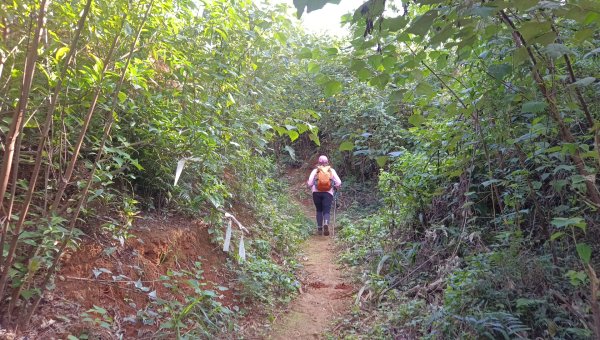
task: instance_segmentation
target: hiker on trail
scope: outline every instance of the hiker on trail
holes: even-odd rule
[[[315,169],[313,169],[307,182],[307,186],[311,188],[316,211],[317,230],[319,235],[329,236],[329,230],[330,212],[334,196],[334,190],[340,187],[342,183],[336,172],[329,164],[327,157],[323,155],[318,158],[318,163]]]

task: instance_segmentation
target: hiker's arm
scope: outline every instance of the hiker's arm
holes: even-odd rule
[[[311,173],[307,182],[306,183],[307,187],[309,187],[309,188],[313,186],[316,173],[316,169],[314,169]]]
[[[340,188],[342,184],[341,180],[337,174],[337,173],[333,168],[332,171],[332,177],[334,182],[334,186],[337,188]]]

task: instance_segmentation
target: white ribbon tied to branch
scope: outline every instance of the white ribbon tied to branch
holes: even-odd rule
[[[175,175],[174,186],[176,186],[182,172],[184,168],[186,161],[190,160],[191,161],[201,161],[201,158],[195,157],[185,157],[187,158],[183,158],[178,161]]]
[[[230,247],[231,240],[232,234],[232,224],[235,223],[242,232],[238,248],[238,254],[240,261],[244,261],[246,259],[246,255],[244,241],[244,233],[249,233],[248,229],[243,226],[233,215],[227,212],[223,211],[225,215],[224,216],[225,219],[228,219],[228,223],[224,242],[223,251],[228,252]]]

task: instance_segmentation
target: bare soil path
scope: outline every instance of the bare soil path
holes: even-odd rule
[[[267,338],[276,340],[299,339],[322,339],[334,320],[351,308],[353,289],[344,279],[343,273],[336,262],[337,254],[332,236],[315,236],[310,237],[305,243],[302,261],[304,266],[303,289],[302,293],[289,305],[288,310],[274,321],[272,332]],[[304,180],[304,172],[299,170],[289,173],[290,179],[294,192],[300,193],[298,199],[305,209],[307,215],[314,221],[315,214],[311,196],[305,193]]]

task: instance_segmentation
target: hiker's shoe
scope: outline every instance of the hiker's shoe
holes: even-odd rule
[[[323,227],[324,231],[324,234],[325,236],[329,236],[329,230],[328,225],[324,225]]]
[[[322,236],[323,234],[323,228],[319,227],[317,230],[317,235]]]

